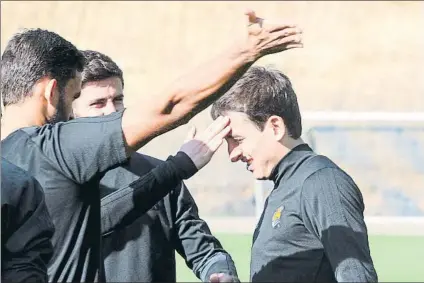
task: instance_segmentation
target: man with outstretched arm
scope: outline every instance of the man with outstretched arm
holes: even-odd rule
[[[8,43],[2,55],[1,82],[2,99],[5,106],[2,119],[2,156],[10,162],[30,172],[42,186],[45,193],[47,206],[56,230],[52,239],[54,253],[48,269],[49,281],[104,281],[101,238],[99,181],[105,172],[127,161],[130,155],[155,137],[185,123],[193,116],[207,107],[224,93],[245,71],[252,63],[265,55],[301,46],[300,30],[292,25],[280,24],[268,25],[250,12],[247,39],[237,43],[217,57],[174,82],[150,104],[136,104],[122,111],[107,116],[77,119],[67,122],[72,110],[72,103],[81,93],[81,74],[85,59],[75,46],[55,33],[40,29],[26,30],[15,35]],[[162,169],[175,182],[170,184],[164,176],[153,169],[151,174],[142,177],[141,184],[146,184],[140,191],[151,192],[169,185],[168,192],[182,179],[189,177],[209,161],[213,153],[212,147],[221,142],[205,134],[205,140],[193,140],[178,154],[167,161]],[[141,201],[146,212],[159,200],[147,197],[151,193],[146,193]],[[226,126],[224,119],[218,126],[225,132]],[[125,212],[126,208],[121,205],[119,212]],[[187,151],[193,154],[189,158]]]

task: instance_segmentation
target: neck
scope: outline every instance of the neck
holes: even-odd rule
[[[281,141],[281,145],[274,149],[274,155],[275,159],[270,162],[271,167],[270,168],[270,172],[272,172],[278,164],[292,149],[301,144],[302,144],[306,143],[301,139],[302,138],[296,139],[287,138]]]
[[[288,138],[282,141],[281,153],[280,151],[280,153],[278,162],[292,150],[292,149],[301,144],[302,144],[306,143],[300,138],[296,139]]]
[[[306,143],[300,138],[296,139],[288,138],[287,140],[283,142],[283,144],[286,150],[287,150],[286,154],[292,150],[294,148],[301,144],[302,144]]]
[[[37,107],[32,103],[21,103],[23,104],[10,105],[5,107],[2,114],[1,125],[1,138],[2,140],[12,133],[18,129],[26,127],[35,126],[40,126],[45,125],[46,121],[45,117],[41,115],[37,115],[38,111],[34,111]]]

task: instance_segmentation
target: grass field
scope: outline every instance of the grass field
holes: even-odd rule
[[[370,236],[370,244],[371,252],[380,282],[424,282],[424,236]],[[248,282],[249,278],[249,265],[250,257],[251,235],[222,234],[215,234],[224,247],[232,256],[236,264],[241,282]],[[177,278],[178,282],[200,282],[187,267],[181,257],[177,254]]]

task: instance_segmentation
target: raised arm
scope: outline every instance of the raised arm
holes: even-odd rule
[[[217,57],[182,77],[168,87],[166,91],[151,102],[128,107],[125,111],[100,117],[80,118],[64,123],[49,124],[35,129],[23,129],[37,147],[63,174],[78,183],[83,184],[89,181],[100,173],[125,162],[132,152],[138,149],[155,137],[189,121],[189,119],[207,107],[222,95],[236,82],[252,63],[264,55],[278,52],[292,48],[301,47],[300,30],[290,25],[280,24],[268,24],[250,12],[247,39],[241,43],[235,44]],[[9,151],[12,155],[14,143],[9,143]]]
[[[136,150],[155,137],[188,122],[192,117],[209,106],[215,100],[224,94],[244,73],[254,62],[265,55],[279,52],[292,48],[301,47],[301,31],[293,25],[281,24],[269,24],[264,20],[255,16],[254,12],[248,12],[247,38],[243,41],[234,43],[217,57],[204,63],[197,68],[183,76],[167,87],[163,93],[157,96],[155,101],[148,104],[131,106],[126,109],[122,119],[122,127],[128,149]]]

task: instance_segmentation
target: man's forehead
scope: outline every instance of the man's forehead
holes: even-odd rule
[[[249,119],[248,115],[242,112],[235,112],[229,111],[231,112],[226,112],[224,116],[226,116],[230,118],[231,124],[241,126],[253,125],[253,122]]]
[[[246,132],[251,130],[255,127],[253,123],[245,113],[239,112],[228,112],[224,115],[230,118],[230,125],[232,130],[231,132],[231,136],[242,136],[246,134]]]
[[[106,88],[110,88],[123,89],[121,79],[118,77],[111,77],[107,78],[99,80],[86,82],[84,85],[84,87],[91,87]]]
[[[123,93],[122,88],[119,87],[114,84],[108,80],[104,80],[100,81],[96,81],[90,82],[85,83],[82,89],[82,94],[83,96],[87,96],[87,98],[94,99],[99,99],[109,97],[122,97]]]

